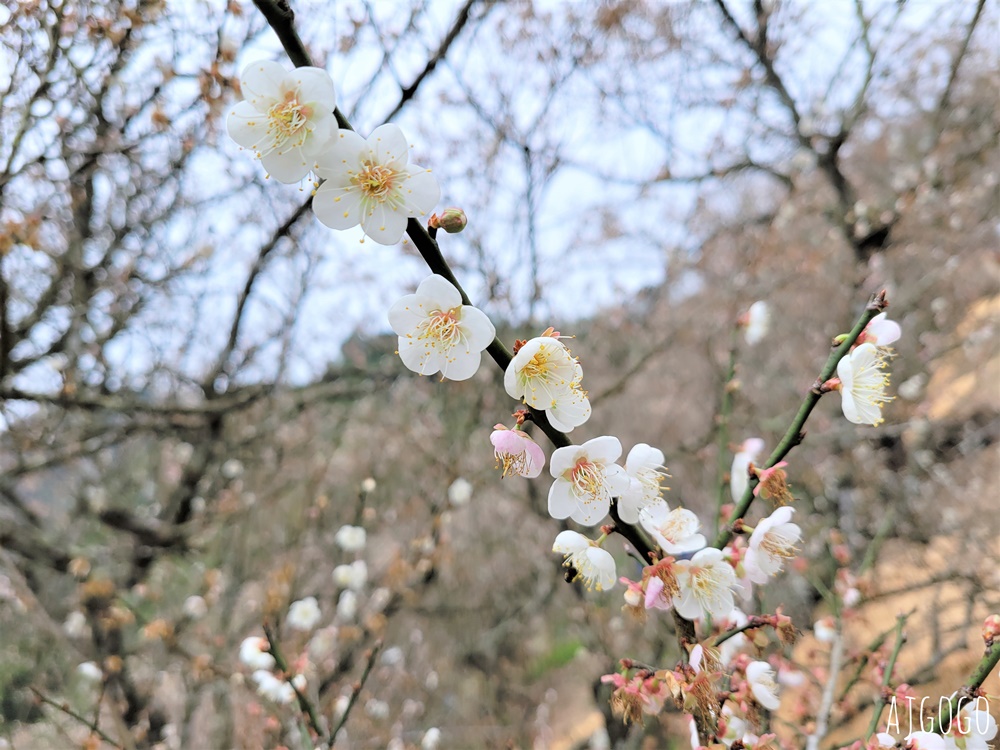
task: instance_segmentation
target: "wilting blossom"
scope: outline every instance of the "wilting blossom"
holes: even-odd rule
[[[503,424],[497,424],[489,439],[494,447],[494,454],[503,477],[516,475],[528,478],[537,477],[541,472],[545,462],[545,458],[541,447],[537,445],[529,435],[518,429],[507,429]]]

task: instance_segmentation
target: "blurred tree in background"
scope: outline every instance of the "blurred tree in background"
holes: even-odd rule
[[[637,624],[620,613],[620,589],[594,596],[564,582],[550,542],[560,527],[545,512],[546,483],[498,479],[487,436],[514,408],[495,370],[448,386],[404,371],[384,320],[388,305],[427,274],[410,244],[388,249],[328,231],[312,220],[306,188],[274,184],[223,132],[243,65],[256,58],[287,59],[261,16],[249,2],[6,0],[0,10],[0,738],[14,748],[81,747],[239,748],[312,746],[295,710],[260,697],[238,657],[242,641],[272,623],[313,704],[329,717],[371,666],[338,747],[418,747],[439,726],[441,747],[600,747],[602,732],[630,747],[688,747],[687,728],[678,716],[623,728],[594,686],[622,655],[668,665],[679,658],[669,619]],[[980,658],[979,624],[1000,605],[1000,514],[995,512],[999,391],[997,12],[993,3],[955,2],[375,2],[294,2],[300,34],[337,83],[339,105],[363,135],[389,119],[405,125],[420,164],[433,165],[448,205],[462,205],[471,224],[441,246],[473,298],[512,342],[552,326],[576,335],[595,415],[575,442],[604,433],[662,448],[672,474],[670,497],[710,521],[734,444],[759,434],[773,447],[826,357],[831,337],[847,329],[871,292],[885,287],[904,334],[892,365],[895,399],[881,428],[857,428],[824,402],[789,470],[806,539],[802,566],[762,593],[764,608],[782,604],[804,632],[829,611],[822,592],[860,592],[845,616],[843,670],[862,675],[836,698],[823,748],[861,735],[877,680],[862,651],[913,607],[898,680],[947,697]],[[786,655],[805,673],[772,724],[790,747],[801,747],[819,708],[830,648],[808,636]],[[757,299],[769,300],[773,321],[767,339],[751,348],[731,334],[735,318]],[[290,602],[314,595],[323,617],[311,637],[285,623]],[[344,524],[367,529],[364,550],[343,549],[336,536]],[[336,578],[335,567],[364,559],[366,580]],[[724,425],[716,418],[727,392],[733,403]],[[617,549],[621,574],[636,575]]]

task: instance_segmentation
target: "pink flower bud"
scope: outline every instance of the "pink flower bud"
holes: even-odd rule
[[[462,209],[453,207],[444,210],[440,215],[436,214],[432,214],[428,221],[428,225],[432,228],[437,229],[442,229],[448,233],[458,233],[464,230],[468,223],[466,215]]]

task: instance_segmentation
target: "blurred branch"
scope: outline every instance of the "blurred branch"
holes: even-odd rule
[[[88,728],[92,733],[96,735],[102,740],[118,750],[126,750],[124,745],[119,743],[99,728],[96,721],[92,721],[74,711],[65,703],[60,703],[48,697],[36,688],[32,686],[30,689],[41,703],[48,705],[63,713]]]
[[[269,653],[273,656],[277,667],[283,674],[285,679],[294,691],[301,711],[307,718],[310,726],[315,733],[317,738],[322,740],[324,734],[315,708],[307,697],[295,684],[293,680],[289,678],[290,672],[288,664],[280,650],[273,625],[265,620],[262,625],[268,644]]]
[[[842,623],[838,617],[836,625],[828,670],[829,674],[823,689],[821,704],[816,717],[815,729],[807,738],[806,750],[818,750],[819,744],[827,733],[830,716],[834,703],[834,695],[837,683],[840,677],[844,646],[844,638],[842,628]]]
[[[872,718],[864,737],[866,741],[875,733],[881,718],[882,713],[889,700],[889,687],[896,662],[902,647],[906,640],[903,628],[911,613],[898,615],[895,630],[896,640],[888,660],[885,664],[881,684],[881,689],[877,697]]]
[[[365,667],[359,680],[354,685],[348,703],[338,721],[331,731],[326,745],[331,746],[335,742],[338,734],[345,724],[362,690],[370,675],[377,657],[378,653],[383,645],[381,640],[378,640],[367,653],[367,658]]]

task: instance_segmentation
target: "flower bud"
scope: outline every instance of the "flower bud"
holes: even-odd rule
[[[982,634],[988,648],[994,642],[1000,639],[1000,614],[991,614],[984,621]]]
[[[438,229],[442,229],[448,233],[458,233],[464,230],[468,223],[466,215],[462,209],[454,207],[445,209],[440,215],[434,213],[429,219],[428,224],[431,228]]]

